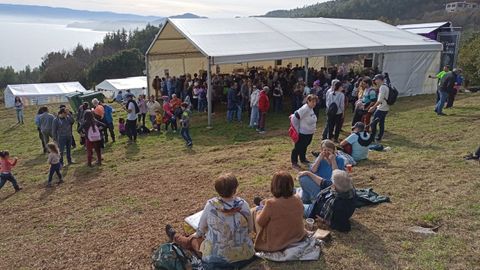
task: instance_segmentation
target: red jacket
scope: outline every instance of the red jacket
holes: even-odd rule
[[[270,105],[268,96],[263,89],[260,93],[259,99],[258,106],[260,112],[267,112],[269,109]]]

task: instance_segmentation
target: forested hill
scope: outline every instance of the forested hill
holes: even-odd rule
[[[454,1],[434,0],[334,0],[304,7],[288,10],[278,10],[269,12],[264,16],[271,17],[320,17],[343,18],[370,19],[378,19],[393,24],[444,21],[453,21],[454,25],[477,30],[480,24],[480,10],[457,13],[447,13],[445,10],[445,3]],[[480,2],[480,0],[470,0],[469,2]]]

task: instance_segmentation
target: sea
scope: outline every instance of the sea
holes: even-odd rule
[[[16,70],[24,69],[28,65],[33,68],[40,65],[44,56],[49,52],[62,50],[71,51],[79,44],[91,48],[96,42],[101,42],[107,32],[88,30],[90,29],[71,28],[67,27],[68,24],[74,22],[67,19],[51,19],[28,17],[17,17],[0,15],[0,67],[11,66]]]

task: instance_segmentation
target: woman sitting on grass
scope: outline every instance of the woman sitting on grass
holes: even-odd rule
[[[302,188],[302,201],[307,204],[310,204],[315,198],[320,191],[330,186],[332,183],[331,179],[333,170],[338,169],[345,170],[345,163],[344,159],[336,154],[336,148],[334,143],[330,140],[323,140],[321,144],[321,152],[311,167],[309,171],[303,171],[298,174],[300,184]]]
[[[291,244],[300,242],[306,235],[303,222],[304,208],[300,199],[294,195],[294,181],[290,173],[281,171],[274,174],[271,183],[271,191],[273,198],[265,200],[257,207],[253,211],[253,216],[256,216],[255,221],[256,240],[255,241],[255,249],[261,251],[272,252],[281,251]]]
[[[201,216],[197,232],[189,237],[183,236],[176,232],[170,225],[166,225],[166,233],[170,240],[183,248],[191,251],[201,258],[205,265],[206,269],[224,269],[241,268],[249,263],[254,255],[253,243],[248,234],[253,230],[253,223],[248,203],[244,200],[236,196],[238,184],[236,177],[232,174],[226,174],[220,176],[215,182],[215,189],[220,196],[208,200]]]
[[[352,181],[347,172],[338,169],[333,171],[333,175],[332,177],[333,183],[330,187],[323,190],[318,194],[314,203],[305,205],[305,218],[316,218],[318,222],[320,222],[328,226],[332,229],[343,232],[347,232],[351,230],[351,225],[349,220],[355,211],[355,207],[354,203],[355,199],[355,190],[353,186]]]

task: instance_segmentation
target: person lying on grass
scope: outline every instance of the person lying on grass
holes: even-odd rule
[[[345,170],[345,162],[343,158],[337,155],[335,144],[330,140],[323,140],[321,144],[321,150],[319,155],[311,167],[309,171],[303,171],[298,173],[300,185],[302,189],[302,201],[307,204],[310,204],[315,198],[320,191],[328,187],[332,184],[332,172],[336,169]]]
[[[227,269],[240,268],[248,264],[254,256],[254,252],[253,243],[249,235],[253,229],[253,222],[248,203],[241,198],[236,196],[238,184],[236,177],[232,174],[223,174],[215,182],[215,189],[219,196],[208,200],[201,216],[198,228],[195,234],[188,236],[181,235],[174,230],[171,225],[166,225],[166,233],[170,240],[185,249],[192,251],[199,257],[201,257],[206,269]]]
[[[300,199],[294,195],[294,181],[290,173],[283,171],[275,173],[271,181],[271,191],[273,198],[263,200],[257,207],[252,209],[252,214],[254,218],[256,235],[255,245],[255,249],[261,251],[272,252],[281,251],[291,244],[300,242],[306,235],[303,222],[304,208]]]
[[[305,218],[315,218],[319,222],[328,226],[332,229],[343,232],[347,232],[351,230],[351,225],[349,220],[355,211],[355,207],[354,203],[355,199],[355,190],[353,186],[352,181],[347,172],[337,169],[333,171],[332,178],[333,182],[331,186],[321,191],[320,192],[313,203],[304,205],[305,210],[304,214]]]

